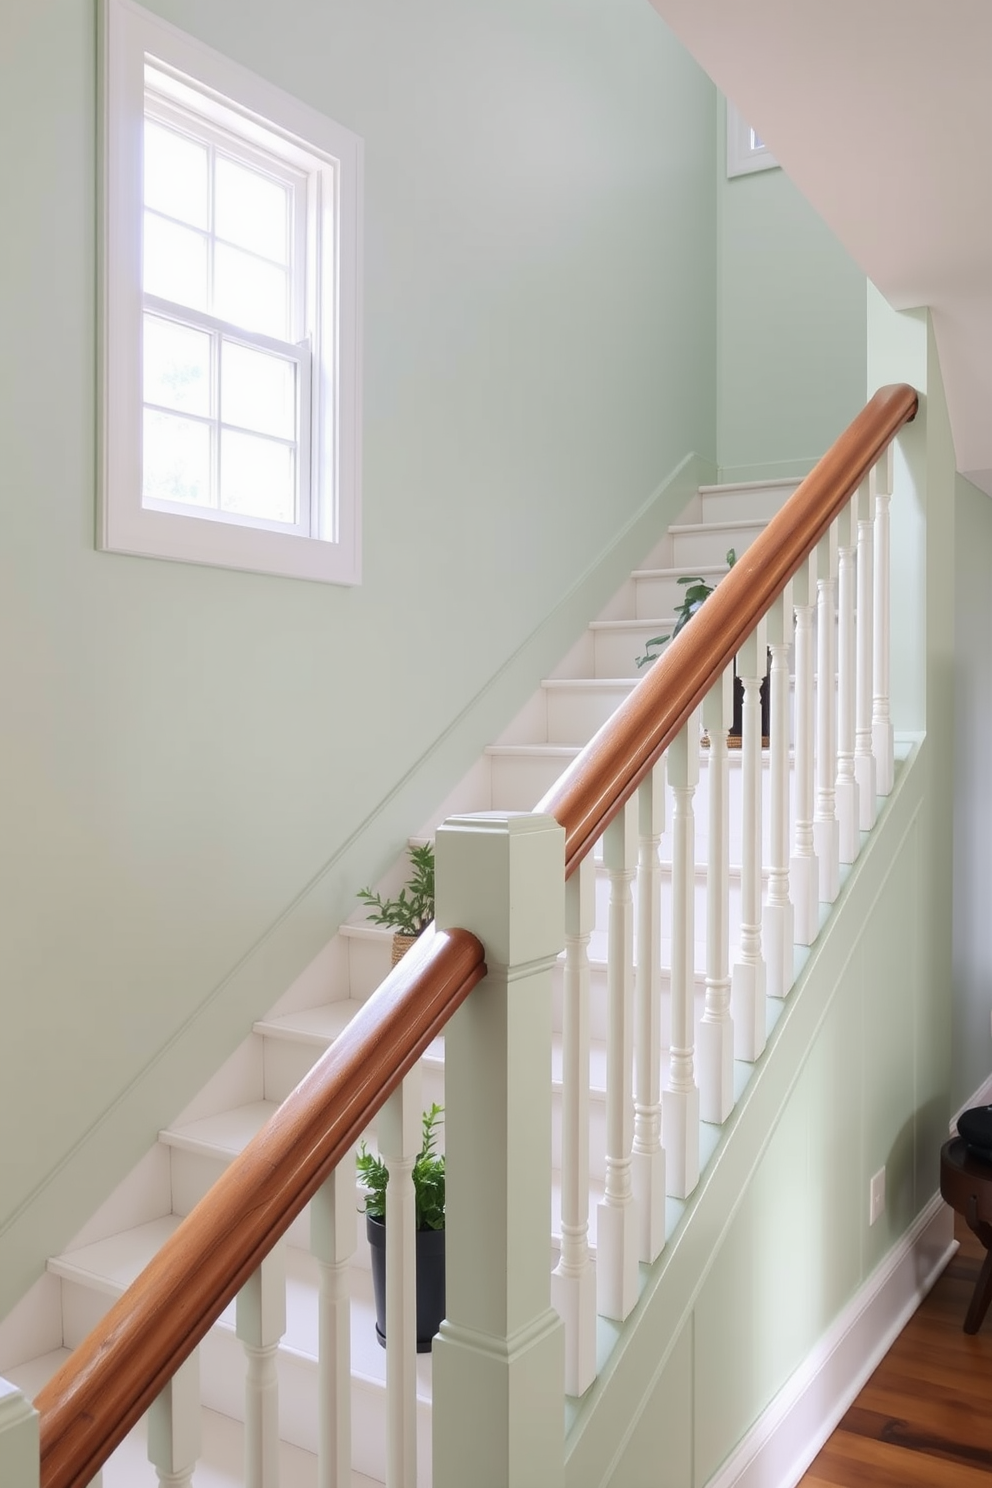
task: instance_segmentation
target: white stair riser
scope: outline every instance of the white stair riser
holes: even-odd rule
[[[637,668],[636,657],[644,653],[646,641],[655,635],[670,633],[671,625],[667,620],[659,630],[659,621],[653,622],[632,621],[627,625],[596,628],[593,632],[594,668],[596,677],[639,679],[645,673]]]
[[[667,570],[635,575],[634,604],[634,615],[640,620],[646,620],[649,624],[659,617],[673,616],[683,601],[686,586],[680,585],[677,578],[686,570]],[[708,571],[700,576],[705,578],[707,583],[714,584],[728,571],[723,561],[716,572]]]
[[[555,754],[526,753],[512,754],[490,751],[492,782],[491,792],[492,804],[491,809],[497,811],[530,811],[562,774],[569,762],[568,757]]]
[[[733,547],[738,558],[761,532],[766,524],[761,521],[755,521],[739,528],[703,527],[673,531],[673,566],[686,571],[691,569],[693,565],[717,565],[725,562],[728,548]]]
[[[610,688],[584,689],[577,685],[574,689],[559,687],[546,689],[547,703],[547,742],[553,744],[580,745],[588,741],[609,719],[630,694],[631,686],[618,685]]]
[[[796,480],[785,483],[772,483],[761,486],[750,485],[703,488],[700,493],[700,521],[716,525],[722,523],[756,519],[766,522],[774,516],[799,484]]]

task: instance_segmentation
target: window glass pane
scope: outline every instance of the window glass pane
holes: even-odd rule
[[[224,429],[221,433],[221,509],[231,513],[292,524],[296,522],[295,457],[292,448],[265,439]]]
[[[144,291],[195,309],[207,310],[207,243],[205,238],[194,230],[178,226],[147,211],[144,216]]]
[[[296,439],[296,364],[286,359],[224,340],[221,347],[221,418],[223,422],[289,440]]]
[[[210,477],[210,426],[190,419],[146,409],[144,413],[143,440],[143,499],[185,503],[201,506],[211,506]]]
[[[289,257],[289,192],[286,186],[219,154],[216,160],[215,191],[215,230],[218,236],[254,253],[286,265]]]
[[[247,329],[284,340],[289,340],[288,289],[287,272],[237,249],[218,243],[215,249],[213,313],[220,318]]]
[[[144,197],[145,205],[191,225],[206,229],[208,225],[208,153],[205,147],[172,130],[146,119],[144,129]]]
[[[210,383],[210,334],[147,313],[144,318],[144,372],[143,393],[144,401],[209,417],[211,410]]]

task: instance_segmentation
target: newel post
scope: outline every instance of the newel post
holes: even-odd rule
[[[433,1488],[525,1488],[564,1483],[564,1348],[562,1323],[550,1303],[549,1224],[551,1205],[551,970],[564,943],[564,832],[550,816],[489,813],[448,819],[436,834],[437,928],[461,926],[474,932],[484,944],[488,974],[447,1025],[445,1042],[445,1136],[447,1183],[446,1317],[433,1349]]]
[[[38,1488],[40,1455],[39,1442],[39,1417],[31,1403],[10,1383],[0,1377],[0,1483],[6,1488]]]

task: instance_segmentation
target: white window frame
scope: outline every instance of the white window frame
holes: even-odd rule
[[[727,129],[726,172],[728,178],[779,167],[778,162],[765,143],[754,143],[754,132],[730,98],[726,102]]]
[[[100,373],[101,401],[97,546],[105,550],[341,584],[358,584],[361,576],[361,432],[360,373],[362,142],[355,134],[128,0],[101,0],[101,144]],[[142,505],[142,223],[143,211],[142,156],[146,60],[166,79],[173,97],[227,131],[235,120],[239,139],[267,149],[277,137],[283,158],[313,176],[308,196],[308,239],[315,249],[307,266],[308,296],[316,320],[315,353],[310,379],[311,439],[309,507],[309,534]]]

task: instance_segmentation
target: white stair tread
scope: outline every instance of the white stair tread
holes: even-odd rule
[[[647,569],[634,570],[630,576],[635,580],[676,579],[686,573],[686,569],[684,565],[680,567],[671,566]],[[693,565],[692,570],[693,576],[697,575],[703,577],[709,575],[724,576],[728,571],[726,562],[715,564]]]
[[[639,632],[654,627],[672,627],[675,623],[675,615],[641,618],[629,618],[595,621],[590,624],[589,629],[593,631],[616,633],[635,631]],[[631,679],[636,685],[637,678]]]
[[[699,485],[698,490],[700,495],[772,490],[796,489],[800,483],[799,477],[780,477],[771,479],[740,482],[727,482],[709,485]]]
[[[213,1156],[222,1155],[231,1158],[237,1156],[279,1108],[277,1101],[260,1100],[236,1107],[178,1126],[160,1131],[159,1138],[166,1145]]]
[[[67,1280],[79,1282],[113,1299],[121,1295],[178,1227],[181,1222],[180,1216],[170,1214],[50,1259],[48,1263],[49,1271]]]
[[[516,756],[536,756],[548,758],[560,758],[571,761],[580,751],[581,746],[538,743],[529,744],[514,744],[488,745],[485,750],[486,755],[511,757]]]
[[[256,1033],[278,1037],[290,1041],[326,1048],[340,1034],[363,1005],[359,1000],[349,998],[327,1003],[274,1018],[264,1018],[253,1024]],[[392,935],[387,928],[383,933]]]
[[[617,690],[630,691],[636,684],[637,679],[623,677],[615,678],[585,677],[581,678],[550,678],[543,681],[541,685],[547,690],[600,692]]]
[[[195,1470],[196,1488],[242,1488],[244,1481],[244,1433],[242,1423],[208,1409],[201,1411],[202,1451]],[[103,1488],[153,1488],[158,1478],[147,1458],[146,1424],[143,1419],[114,1452],[103,1468]],[[4,1375],[31,1399],[71,1354],[69,1349],[59,1349],[7,1370]],[[317,1488],[317,1461],[313,1455],[288,1443],[279,1442],[279,1481],[282,1488]],[[350,1488],[383,1488],[378,1481],[353,1470]]]
[[[718,533],[732,534],[739,531],[750,531],[768,525],[763,519],[753,519],[740,518],[715,522],[702,522],[671,525],[668,529],[669,536],[703,533],[714,535]]]
[[[274,1018],[261,1020],[254,1025],[255,1032],[266,1036],[309,1045],[322,1049],[329,1047],[364,1004],[356,999],[343,999]],[[444,1038],[442,1034],[432,1041],[422,1057],[430,1064],[443,1064],[444,1052]],[[391,936],[389,929],[382,932]]]

